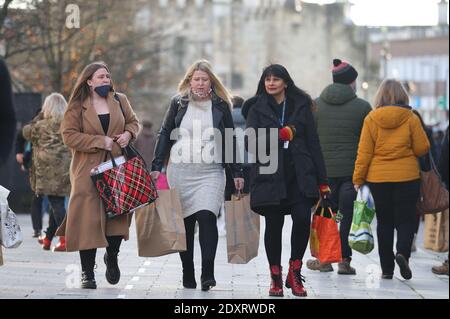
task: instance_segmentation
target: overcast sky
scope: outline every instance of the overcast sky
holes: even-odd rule
[[[439,0],[350,0],[353,4],[351,11],[351,16],[356,25],[384,26],[420,25],[436,25],[438,21],[438,5]],[[304,2],[321,3],[326,3],[335,2],[335,0],[304,0]],[[262,0],[244,0],[245,3],[254,5],[260,3]],[[1,6],[5,0],[0,0]],[[279,0],[281,4],[285,0]],[[159,1],[157,0],[148,0],[151,1]],[[72,1],[76,4],[76,0]],[[228,0],[220,0],[226,2]]]
[[[438,5],[439,0],[349,0],[353,4],[351,11],[351,17],[356,24],[361,25],[383,26],[420,25],[436,25],[438,21]],[[304,2],[319,3],[331,3],[336,0],[304,0]],[[257,4],[261,0],[243,0],[248,3]]]
[[[416,25],[435,25],[438,21],[438,4],[439,0],[351,0],[354,4],[351,11],[351,15],[354,22],[359,25]]]

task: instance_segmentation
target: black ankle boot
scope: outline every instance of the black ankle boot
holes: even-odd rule
[[[409,262],[408,261],[404,255],[398,253],[395,258],[395,259],[397,263],[400,268],[400,272],[403,278],[407,280],[410,280],[412,277],[412,272],[409,266]]]
[[[197,284],[195,278],[195,271],[192,267],[192,269],[183,269],[183,284],[184,288],[191,289],[195,289],[197,288]]]
[[[213,278],[207,279],[209,278],[202,278],[201,281],[202,287],[202,291],[208,291],[212,288],[216,286],[216,280]]]
[[[112,254],[110,255],[106,252],[104,256],[104,261],[107,267],[105,275],[107,280],[109,284],[114,285],[115,285],[120,281],[120,277],[121,275],[120,270],[118,266],[118,253]]]
[[[84,271],[82,272],[81,283],[81,288],[84,289],[97,289],[96,281],[95,280],[95,276],[93,271],[91,272]]]
[[[203,264],[202,274],[201,279],[202,291],[209,291],[211,288],[216,286],[216,281],[214,277],[214,266],[213,262],[208,262],[210,263]]]

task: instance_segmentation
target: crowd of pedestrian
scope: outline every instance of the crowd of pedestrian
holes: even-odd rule
[[[102,62],[90,63],[80,74],[68,101],[57,92],[49,95],[35,118],[23,128],[17,139],[16,160],[24,170],[28,170],[33,193],[32,212],[34,235],[45,250],[49,250],[54,236],[60,237],[53,251],[79,252],[82,271],[81,288],[96,289],[95,271],[97,249],[105,248],[106,280],[114,286],[121,280],[118,257],[122,241],[129,238],[130,215],[109,219],[90,175],[91,169],[105,161],[108,156],[117,157],[132,142],[143,156],[154,181],[166,172],[168,187],[177,189],[181,203],[186,235],[186,251],[180,253],[183,286],[189,290],[197,287],[194,257],[195,232],[197,223],[201,250],[201,290],[207,291],[216,286],[215,261],[219,235],[217,221],[224,212],[223,204],[234,193],[250,193],[252,211],[265,218],[264,242],[271,282],[269,296],[284,296],[284,286],[292,290],[292,294],[299,297],[306,296],[304,266],[313,271],[334,272],[332,264],[315,259],[303,261],[310,237],[312,207],[319,201],[342,215],[339,231],[342,256],[338,268],[338,275],[354,275],[358,272],[352,265],[352,251],[348,240],[353,218],[353,205],[359,189],[365,184],[369,187],[375,201],[377,225],[378,250],[383,280],[392,279],[396,263],[404,280],[414,277],[409,264],[420,219],[415,207],[420,195],[420,172],[431,169],[428,152],[438,161],[440,174],[448,189],[448,128],[442,144],[438,145],[418,113],[410,106],[408,94],[401,82],[393,79],[384,79],[372,104],[357,96],[357,70],[348,62],[335,58],[332,68],[332,81],[315,100],[296,84],[285,67],[276,63],[267,66],[262,73],[254,96],[246,100],[232,95],[214,72],[209,62],[201,59],[192,65],[181,80],[176,94],[170,101],[161,127],[156,136],[149,120],[142,121],[143,129],[126,95],[116,92],[109,66]],[[3,163],[12,145],[15,126],[10,87],[6,66],[0,61],[1,100],[2,105],[0,158]],[[291,216],[293,223],[291,237],[290,257],[286,278],[283,277],[282,252],[282,239],[285,216]],[[238,128],[254,129],[257,148],[251,148],[250,140],[227,135],[225,130]],[[219,148],[212,163],[201,157],[201,162],[195,162],[195,145],[200,145],[199,152]],[[276,170],[265,174],[262,169],[268,166],[260,151],[265,146],[266,154],[275,154]],[[49,226],[42,236],[42,203],[45,197],[49,203]],[[234,155],[229,162],[227,144],[242,150],[243,160]],[[433,273],[448,275],[448,260],[442,265],[433,267]],[[195,130],[204,132],[212,128],[221,133],[195,138]],[[173,139],[173,130],[188,132]],[[275,130],[276,143],[262,142],[270,140]],[[64,202],[69,197],[67,210]]]

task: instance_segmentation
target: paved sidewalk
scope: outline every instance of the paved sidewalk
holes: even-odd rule
[[[183,289],[181,279],[181,265],[178,254],[155,258],[138,258],[134,223],[132,224],[130,240],[123,244],[119,258],[122,278],[117,286],[110,286],[104,278],[105,266],[102,260],[105,249],[100,249],[97,256],[98,267],[95,272],[99,289],[91,291],[74,288],[79,282],[79,253],[58,253],[43,251],[35,239],[31,238],[32,231],[30,217],[26,215],[18,215],[24,234],[24,242],[19,249],[3,250],[5,263],[0,269],[0,298],[39,299],[141,299],[145,298],[164,299],[253,299],[268,298],[268,291],[270,282],[262,235],[259,256],[247,265],[231,265],[227,263],[226,238],[220,236],[216,265],[216,279],[219,285],[209,292]],[[413,254],[411,261],[413,280],[407,281],[402,279],[397,268],[394,280],[379,280],[380,271],[377,250],[366,256],[355,252],[353,264],[357,271],[357,276],[337,276],[337,264],[333,273],[321,273],[305,269],[306,287],[310,299],[449,299],[449,282],[447,276],[437,276],[431,273],[431,267],[443,261],[447,255],[430,252],[422,248],[422,239],[418,238],[418,252]],[[291,218],[287,219],[283,241],[283,264],[287,272],[290,247]],[[200,265],[200,250],[197,237],[195,251],[196,265]],[[285,299],[296,298],[286,289]],[[200,281],[200,268],[197,268],[197,281]],[[310,257],[308,249],[305,261]]]

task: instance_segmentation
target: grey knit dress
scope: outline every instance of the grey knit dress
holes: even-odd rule
[[[172,146],[169,163],[167,169],[167,177],[170,188],[177,189],[180,196],[184,219],[202,210],[208,210],[218,216],[221,206],[224,201],[224,195],[226,180],[225,175],[225,171],[220,162],[220,153],[214,152],[216,144],[212,130],[213,126],[212,107],[212,103],[210,100],[204,102],[190,101],[185,115],[180,125],[180,133],[176,143]]]

